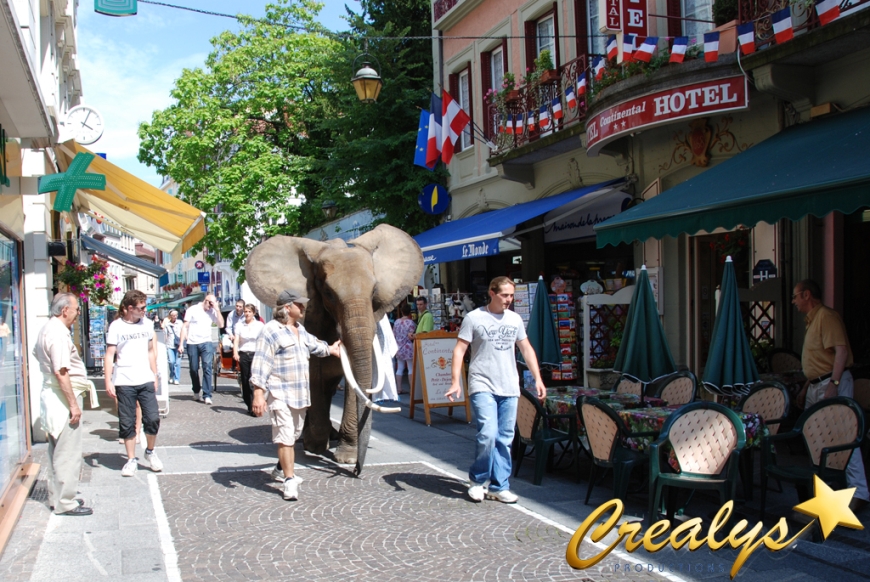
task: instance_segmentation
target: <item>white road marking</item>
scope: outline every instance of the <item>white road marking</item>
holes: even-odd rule
[[[168,521],[163,504],[156,475],[153,473],[147,475],[150,491],[158,528],[158,533],[166,568],[166,572],[169,582],[181,582],[182,580],[178,564],[178,558]]]

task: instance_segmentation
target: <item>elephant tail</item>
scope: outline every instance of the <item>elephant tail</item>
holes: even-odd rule
[[[401,411],[401,407],[384,407],[372,402],[368,396],[359,386],[353,374],[352,367],[343,343],[340,347],[341,355],[341,361],[347,384],[355,391],[366,407],[377,412],[388,413],[397,413]]]

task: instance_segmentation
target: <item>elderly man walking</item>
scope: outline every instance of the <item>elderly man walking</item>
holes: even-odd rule
[[[168,383],[178,385],[180,381],[181,360],[182,356],[180,348],[181,344],[181,333],[183,325],[182,321],[178,319],[178,311],[173,309],[163,321],[162,326],[167,353],[169,368],[169,376]]]
[[[311,355],[318,357],[339,356],[339,340],[330,345],[308,333],[300,323],[309,299],[300,293],[286,289],[279,296],[276,303],[275,319],[265,325],[257,341],[252,366],[251,384],[254,388],[253,411],[256,416],[261,416],[268,409],[271,418],[273,442],[277,445],[279,461],[284,476],[283,495],[285,500],[298,500],[298,487],[301,479],[295,476],[294,469],[295,458],[294,445],[302,433],[307,409],[310,405],[309,360]]]
[[[224,320],[217,303],[216,296],[208,293],[201,304],[191,306],[185,313],[178,350],[181,354],[186,340],[191,382],[195,400],[208,404],[212,404],[212,398],[215,348],[211,330],[213,325],[219,328],[224,327]],[[202,371],[202,381],[200,384],[199,370],[201,364]]]
[[[69,516],[89,516],[94,512],[75,497],[82,465],[82,454],[81,401],[83,392],[89,392],[92,408],[96,406],[96,392],[92,383],[87,378],[86,369],[72,340],[70,329],[80,313],[80,307],[76,295],[71,293],[60,293],[53,298],[50,310],[51,318],[38,334],[33,353],[44,376],[44,383],[41,395],[41,419],[48,436],[49,478],[49,502],[55,514]]]

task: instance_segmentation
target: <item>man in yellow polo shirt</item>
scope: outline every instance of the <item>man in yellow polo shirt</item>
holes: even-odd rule
[[[820,286],[812,280],[803,280],[795,286],[792,301],[799,311],[805,314],[806,332],[802,353],[802,369],[809,381],[798,397],[798,401],[805,400],[805,409],[824,399],[839,396],[853,397],[854,390],[853,377],[848,369],[853,363],[853,357],[843,320],[838,313],[822,304]],[[856,487],[852,508],[858,510],[870,502],[870,498],[860,449],[856,449],[847,467],[847,482],[850,487]]]

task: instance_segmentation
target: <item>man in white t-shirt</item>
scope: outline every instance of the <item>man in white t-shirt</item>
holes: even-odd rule
[[[144,316],[147,298],[143,292],[132,289],[124,295],[119,308],[119,317],[109,325],[107,333],[107,347],[104,362],[106,391],[110,397],[117,399],[119,416],[119,435],[124,441],[128,460],[122,469],[122,476],[133,477],[138,469],[138,459],[135,452],[136,438],[136,408],[138,403],[142,413],[142,421],[147,443],[145,457],[154,472],[161,471],[164,466],[154,451],[160,423],[159,409],[156,398],[157,376],[157,339],[152,320]]]
[[[472,351],[468,374],[468,391],[478,432],[475,459],[469,471],[469,497],[478,503],[486,497],[506,503],[515,503],[519,498],[509,490],[509,478],[512,468],[510,452],[514,434],[520,389],[515,356],[515,346],[519,348],[536,383],[537,397],[542,400],[546,397],[546,389],[541,378],[535,352],[527,338],[523,321],[519,315],[507,309],[513,301],[515,289],[513,282],[508,277],[496,277],[489,285],[490,301],[488,305],[468,313],[463,320],[452,358],[452,384],[446,395],[451,401],[462,393],[460,381],[464,356],[470,344]]]
[[[201,304],[191,306],[185,313],[178,352],[182,352],[185,341],[189,362],[189,368],[193,391],[195,400],[212,405],[213,373],[215,348],[212,338],[212,326],[222,328],[224,324],[224,319],[220,311],[216,298],[213,294],[208,294]],[[200,383],[199,369],[201,365],[202,371],[202,383]]]

